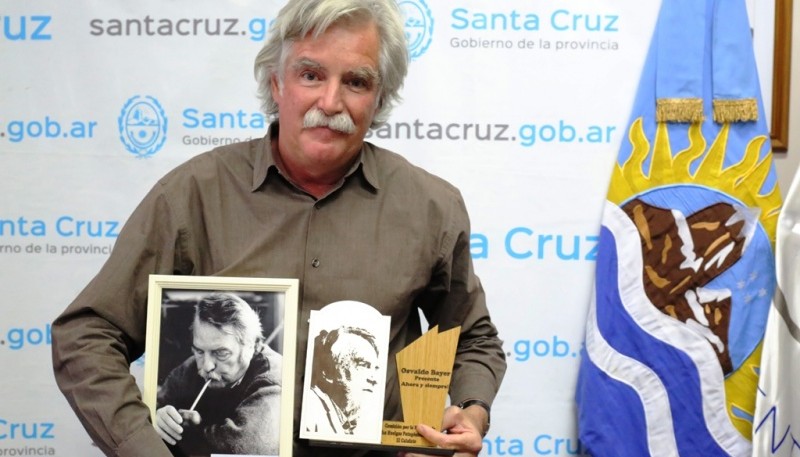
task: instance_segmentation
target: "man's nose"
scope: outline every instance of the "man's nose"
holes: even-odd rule
[[[323,93],[322,93],[318,102],[318,107],[327,115],[333,115],[342,112],[344,109],[344,105],[342,95],[343,86],[341,82],[330,80],[325,84]]]
[[[215,369],[215,363],[214,358],[210,356],[202,355],[201,358],[201,368],[206,372],[210,372]]]

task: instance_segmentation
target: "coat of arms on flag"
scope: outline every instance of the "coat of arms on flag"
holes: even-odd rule
[[[764,118],[747,15],[744,0],[664,0],[642,75],[629,126],[613,171],[603,215],[594,295],[587,321],[586,344],[577,387],[580,440],[593,456],[681,455],[686,456],[750,456],[762,339],[775,285],[773,246],[781,199],[771,159],[769,135]]]

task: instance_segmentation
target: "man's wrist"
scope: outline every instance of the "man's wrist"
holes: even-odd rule
[[[457,406],[463,410],[472,406],[478,406],[484,409],[486,413],[486,423],[482,435],[484,435],[488,432],[491,421],[491,409],[490,405],[486,402],[482,400],[478,399],[467,399],[457,404]]]

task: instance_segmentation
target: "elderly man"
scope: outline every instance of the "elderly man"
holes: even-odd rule
[[[328,331],[324,330],[315,337],[311,378],[309,398],[304,400],[309,406],[304,408],[303,415],[309,415],[311,420],[304,423],[308,431],[319,433],[359,435],[359,425],[363,425],[362,419],[371,418],[369,412],[382,403],[376,403],[372,395],[376,390],[377,376],[379,369],[379,352],[373,335],[365,329],[347,326]],[[379,424],[381,417],[373,418]]]
[[[258,315],[243,299],[231,293],[217,293],[201,298],[195,307],[195,315],[191,326],[193,355],[171,371],[159,388],[156,415],[156,429],[164,440],[184,455],[206,455],[212,453],[277,454],[280,410],[281,375],[280,356],[263,343],[262,329]]]
[[[421,424],[418,431],[437,446],[459,450],[458,457],[478,455],[489,421],[489,408],[499,388],[506,366],[502,345],[486,307],[484,291],[473,270],[469,247],[470,224],[462,197],[455,187],[411,164],[401,156],[364,141],[367,129],[386,120],[407,72],[408,59],[402,17],[394,0],[292,0],[278,13],[270,36],[255,62],[265,112],[278,116],[263,139],[221,147],[193,158],[161,179],[128,219],[105,266],[53,325],[53,359],[57,382],[98,446],[109,455],[166,456],[169,451],[148,421],[148,411],[126,366],[141,355],[145,340],[147,281],[149,274],[285,277],[300,279],[295,401],[295,437],[298,430],[310,312],[338,300],[354,300],[370,304],[391,319],[384,418],[398,420],[402,414],[393,355],[421,335],[420,309],[429,323],[443,329],[462,326],[450,391],[452,406],[445,411],[441,433]],[[293,456],[364,455],[362,451],[315,448],[297,438]]]

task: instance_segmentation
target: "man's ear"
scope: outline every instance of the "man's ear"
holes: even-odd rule
[[[278,104],[281,94],[281,89],[280,82],[276,73],[273,73],[270,77],[270,88],[272,95],[273,100]]]

